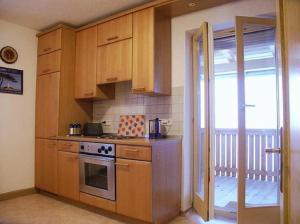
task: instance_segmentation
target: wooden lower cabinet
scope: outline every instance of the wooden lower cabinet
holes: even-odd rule
[[[36,187],[43,190],[56,194],[57,192],[57,141],[55,140],[40,139],[36,139],[36,149],[35,160],[36,178],[35,176]]]
[[[116,205],[116,209],[117,213],[130,217],[148,222],[152,222],[152,169],[151,162],[130,160],[124,159],[117,159],[116,166],[116,199],[117,197]]]
[[[74,200],[79,200],[79,154],[70,152],[58,151],[58,194],[64,197]]]

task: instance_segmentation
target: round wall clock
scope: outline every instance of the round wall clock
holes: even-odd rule
[[[0,57],[5,63],[10,64],[11,64],[16,62],[18,58],[18,54],[16,50],[13,48],[9,46],[5,46],[7,47],[3,47],[0,52]]]

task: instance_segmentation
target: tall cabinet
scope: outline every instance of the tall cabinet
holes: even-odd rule
[[[57,193],[57,146],[56,141],[51,139],[51,137],[68,134],[68,125],[73,122],[84,123],[91,119],[92,105],[85,102],[77,102],[74,98],[74,80],[75,46],[75,33],[73,29],[64,26],[60,26],[47,33],[38,36],[38,58],[37,69],[36,92],[36,160],[35,168],[36,172],[36,187],[53,193]]]

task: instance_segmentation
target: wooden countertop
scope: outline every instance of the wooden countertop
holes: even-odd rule
[[[109,143],[115,144],[126,145],[132,145],[147,146],[151,146],[156,143],[164,141],[176,140],[181,141],[182,137],[180,136],[169,136],[166,138],[157,139],[139,138],[119,139],[109,139],[93,137],[85,136],[55,136],[57,137],[53,137],[50,139],[69,141],[89,142]]]

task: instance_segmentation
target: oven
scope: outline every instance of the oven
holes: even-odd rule
[[[107,199],[114,201],[116,197],[115,190],[116,189],[115,184],[115,145],[113,144],[94,143],[88,142],[81,142],[80,145],[80,191],[89,194]]]

